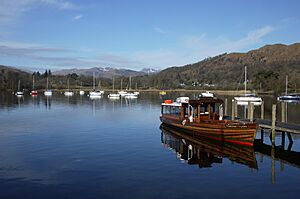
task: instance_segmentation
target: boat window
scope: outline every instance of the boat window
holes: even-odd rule
[[[200,106],[200,114],[208,114],[208,105],[206,104],[204,104]]]
[[[180,116],[180,107],[176,106],[162,106],[162,114],[168,114],[173,115]]]
[[[196,106],[197,107],[192,107],[194,108],[193,115],[194,118],[198,118],[198,107]]]

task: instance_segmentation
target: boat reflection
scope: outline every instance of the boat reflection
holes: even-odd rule
[[[198,136],[188,135],[166,125],[160,125],[161,132],[161,141],[164,146],[173,149],[176,153],[178,159],[184,160],[189,164],[193,165],[198,164],[199,168],[204,168],[211,167],[215,163],[223,163],[223,158],[227,158],[232,161],[241,164],[248,166],[249,168],[253,168],[257,169],[257,162],[255,156],[253,147],[245,146],[239,146],[228,143],[212,140],[204,138]]]

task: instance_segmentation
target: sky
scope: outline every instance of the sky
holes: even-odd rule
[[[138,70],[146,68],[162,69],[173,66],[180,66],[197,62],[205,58],[215,56],[227,52],[246,52],[266,45],[280,43],[289,45],[300,41],[300,0],[253,0],[249,1],[237,0],[111,0],[0,0],[0,65],[13,66],[33,71],[46,69],[57,70],[71,68],[111,67]]]

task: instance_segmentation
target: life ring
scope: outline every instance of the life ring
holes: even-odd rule
[[[164,103],[167,104],[172,104],[174,102],[171,100],[164,100]]]
[[[185,118],[182,122],[182,124],[184,127],[186,123],[186,119]]]

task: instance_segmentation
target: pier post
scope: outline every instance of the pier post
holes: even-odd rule
[[[232,120],[236,119],[235,118],[234,115],[235,109],[234,111],[235,106],[234,103],[234,99],[232,99],[232,105],[231,109],[232,107],[231,114]]]
[[[253,122],[254,118],[254,105],[252,102],[250,105],[250,122]]]
[[[238,110],[237,106],[237,102],[238,101],[234,100],[234,116],[237,117],[238,113],[236,112],[238,112],[237,108]]]
[[[261,108],[261,119],[264,119],[264,101],[262,101]]]
[[[251,109],[250,111],[251,107],[251,103],[249,100],[247,107],[247,119],[251,120],[250,119]]]
[[[273,104],[272,107],[272,145],[276,144],[275,143],[275,129],[276,125],[275,127],[276,123],[276,104]]]
[[[286,113],[285,107],[285,103],[283,102],[281,102],[281,122],[286,122],[285,118],[286,119],[285,113]]]
[[[225,98],[224,105],[224,115],[227,116],[228,114],[228,110],[227,112],[228,108],[228,102],[227,98]]]

